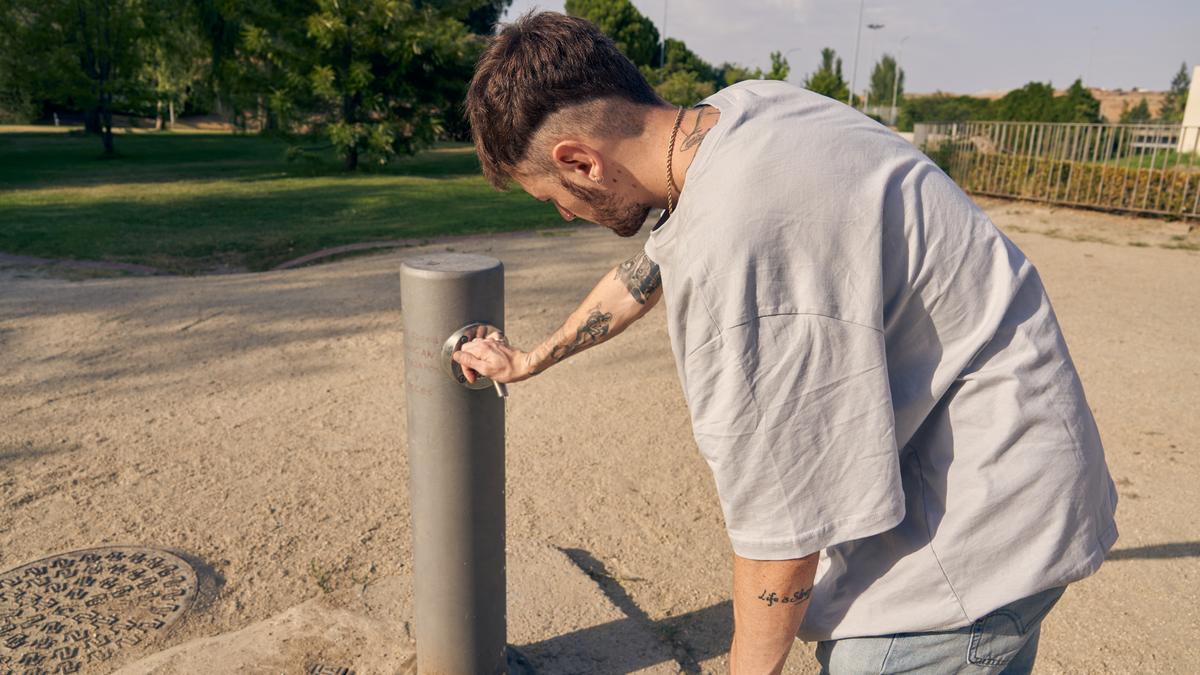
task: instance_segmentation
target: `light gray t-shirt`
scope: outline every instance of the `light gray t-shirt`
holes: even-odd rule
[[[661,268],[670,335],[699,450],[712,468],[734,552],[752,559],[791,559],[823,550],[817,584],[799,637],[812,640],[958,628],[1005,604],[1094,573],[1117,536],[1113,515],[1116,498],[1095,424],[1051,306],[1035,268],[946,175],[903,139],[842,104],[785,83],[753,80],[726,89],[704,101],[722,113],[689,167],[678,209],[652,233],[645,250]]]

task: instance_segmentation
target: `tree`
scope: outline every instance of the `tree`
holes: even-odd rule
[[[472,3],[441,3],[441,10],[429,4],[420,7],[406,0],[311,0],[309,14],[298,20],[294,12],[279,11],[265,15],[267,25],[246,24],[244,60],[264,71],[278,70],[268,78],[273,88],[268,106],[283,128],[300,129],[308,128],[327,136],[342,156],[347,170],[355,170],[364,154],[382,163],[399,154],[409,154],[433,142],[442,129],[442,120],[451,106],[458,104],[482,42],[470,35],[462,21]],[[296,0],[274,0],[277,7],[291,7]]]
[[[1100,103],[1082,83],[1082,79],[1077,79],[1067,90],[1064,95],[1056,98],[1055,103],[1057,110],[1056,121],[1063,122],[1088,123],[1102,123],[1104,119],[1100,112]]]
[[[1011,91],[991,105],[992,119],[1004,121],[1020,121],[1098,123],[1103,121],[1100,111],[1100,104],[1078,78],[1062,96],[1055,96],[1053,86],[1049,83],[1031,82],[1020,88]]]
[[[774,80],[786,80],[790,72],[790,66],[781,52],[777,51],[770,52],[771,68],[765,75],[765,79]]]
[[[660,36],[652,21],[640,13],[629,0],[565,0],[565,10],[567,14],[585,19],[593,23],[616,44],[617,48],[636,65],[651,67],[660,66]]]
[[[512,5],[512,0],[485,0],[474,3],[478,5],[469,11],[464,22],[472,33],[479,35],[489,36],[495,33],[496,27],[504,13]]]
[[[835,100],[844,101],[849,97],[848,85],[844,79],[842,72],[842,60],[836,56],[836,52],[831,48],[824,48],[821,52],[821,64],[817,70],[806,78],[803,86],[816,93],[824,95]]]
[[[1058,121],[1053,87],[1050,83],[1030,82],[1020,88],[1012,90],[993,103],[992,108],[994,119],[1004,121],[1034,121],[1051,122]]]
[[[150,88],[155,104],[156,130],[172,127],[175,122],[177,104],[181,107],[186,101],[193,84],[204,77],[203,42],[194,6],[184,3],[171,3],[164,6],[164,11],[156,39],[146,46],[143,56],[143,72],[141,76]]]
[[[763,79],[762,69],[745,67],[735,63],[725,62],[717,69],[719,82],[722,87],[729,86],[741,81]]]
[[[665,40],[665,62],[661,67],[653,68],[646,66],[639,67],[642,73],[663,99],[677,105],[690,105],[711,94],[716,90],[719,80],[719,72],[689,49],[683,41],[671,38]]]
[[[36,115],[35,93],[25,75],[28,57],[24,50],[23,38],[28,29],[27,24],[28,19],[18,6],[14,5],[4,10],[0,10],[0,122],[25,123],[31,121]]]
[[[21,79],[35,98],[51,103],[69,104],[86,112],[87,130],[100,134],[105,156],[115,155],[112,131],[113,108],[131,109],[139,107],[150,98],[142,67],[146,50],[156,44],[166,0],[10,0],[3,11],[15,33],[9,36],[9,47],[21,55],[10,65],[16,70],[9,75]]]
[[[1191,84],[1191,81],[1186,63],[1182,63],[1179,70],[1172,80],[1170,88],[1164,98],[1163,104],[1159,112],[1159,119],[1164,122],[1178,123],[1182,121]]]
[[[897,62],[891,55],[885,54],[874,67],[870,76],[869,91],[869,99],[877,105],[891,105],[894,90],[898,101],[902,101],[905,72],[899,68],[898,83],[895,79],[897,74]]]
[[[264,0],[250,3],[223,3],[221,23],[237,28],[239,35],[228,52],[219,56],[222,65],[213,67],[212,78],[218,111],[229,114],[237,128],[247,131],[252,121],[257,121],[260,132],[287,132],[309,111],[319,106],[306,82],[304,74],[311,65],[312,54],[308,51],[309,38],[304,18],[316,10],[313,0]]]
[[[689,71],[695,73],[699,80],[716,83],[720,76],[712,65],[705,61],[688,48],[683,41],[669,37],[665,41],[665,63],[660,67],[664,71],[660,79],[665,79],[669,74],[680,71]]]
[[[640,13],[629,0],[566,0],[565,9],[568,14],[586,19],[596,24],[639,69],[647,80],[665,100],[681,105],[693,104],[719,88],[747,79],[762,79],[764,75],[760,68],[752,69],[728,62],[716,68],[691,51],[682,40],[668,38],[660,45],[659,34],[652,21]],[[785,79],[790,71],[787,62],[778,51],[772,54],[772,70],[766,75],[771,79]]]
[[[710,82],[701,80],[694,71],[680,70],[666,76],[662,82],[654,87],[656,91],[664,100],[674,105],[683,106],[691,106],[714,93],[716,87]]]
[[[961,121],[992,119],[991,102],[986,99],[967,96],[954,96],[939,92],[932,95],[906,98],[900,112],[897,124],[899,129],[911,131],[914,123],[956,122]]]
[[[192,0],[198,23],[201,39],[208,53],[207,68],[197,84],[201,84],[211,98],[211,103],[218,113],[224,113],[227,105],[236,105],[233,98],[239,90],[248,90],[243,81],[245,63],[239,59],[239,48],[243,46],[247,24],[265,25],[262,15],[274,13],[273,3],[267,2],[246,3],[241,0]],[[256,16],[256,21],[246,21],[249,16]]]
[[[1124,124],[1142,124],[1152,122],[1152,116],[1150,112],[1148,103],[1146,98],[1142,97],[1137,105],[1130,108],[1127,101],[1123,103],[1123,108],[1119,119],[1119,123]]]

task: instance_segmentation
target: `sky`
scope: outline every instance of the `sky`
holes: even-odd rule
[[[1081,76],[1089,87],[1165,90],[1183,61],[1191,68],[1200,63],[1200,0],[866,0],[862,24],[883,24],[883,29],[863,29],[856,89],[863,90],[872,63],[884,53],[899,54],[907,91],[917,93],[943,91],[967,94],[1016,88],[1032,80],[1047,81],[1062,89]],[[833,47],[843,59],[845,79],[851,79],[859,4],[856,0],[633,0],[633,4],[662,31],[665,6],[667,35],[682,40],[701,57],[715,65],[727,61],[767,68],[771,50],[784,51],[793,70],[789,80],[798,83],[817,66],[821,47]],[[563,11],[563,0],[514,0],[506,18],[514,18],[533,8]]]

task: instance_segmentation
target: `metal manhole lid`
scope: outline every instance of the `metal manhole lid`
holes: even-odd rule
[[[147,643],[174,623],[190,608],[197,594],[197,577],[191,565],[170,551],[145,547],[113,546],[59,553],[0,573],[0,674],[33,672],[64,673],[86,672],[92,666],[109,660],[122,651]]]

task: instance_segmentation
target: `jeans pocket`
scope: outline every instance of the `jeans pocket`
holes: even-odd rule
[[[968,658],[969,664],[985,666],[1005,666],[1020,652],[1045,616],[1062,595],[1064,588],[1054,588],[1007,605],[977,620],[972,627]]]
[[[976,621],[972,627],[968,659],[970,664],[985,666],[1006,666],[1020,651],[1028,638],[1028,626],[1024,625],[1018,615],[1004,608],[987,615]]]

